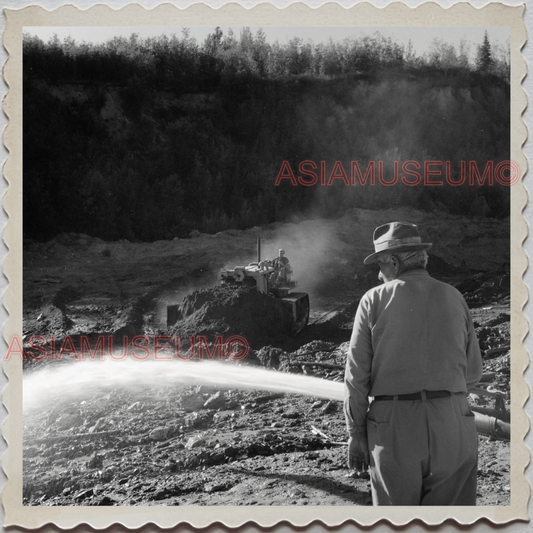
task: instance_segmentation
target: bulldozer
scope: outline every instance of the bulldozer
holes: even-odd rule
[[[297,281],[291,279],[291,275],[279,276],[279,268],[275,265],[275,261],[267,260],[261,261],[261,241],[258,236],[257,243],[257,261],[250,263],[246,266],[236,266],[233,270],[221,269],[218,275],[219,283],[248,287],[255,287],[259,292],[267,294],[280,300],[289,307],[293,317],[292,334],[297,336],[307,325],[309,320],[310,304],[309,295],[304,292],[291,292],[297,285]]]

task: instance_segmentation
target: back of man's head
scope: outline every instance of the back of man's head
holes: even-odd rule
[[[409,270],[420,268],[426,268],[428,260],[428,256],[425,250],[413,250],[409,251],[406,251],[394,253],[384,253],[379,256],[379,262],[386,264],[390,263],[393,255],[399,260],[400,266],[399,273]]]

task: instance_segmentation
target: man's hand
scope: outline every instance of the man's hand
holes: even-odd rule
[[[367,471],[370,463],[370,459],[368,447],[368,443],[366,431],[363,431],[352,434],[349,438],[348,445],[348,468],[356,470],[358,474]]]

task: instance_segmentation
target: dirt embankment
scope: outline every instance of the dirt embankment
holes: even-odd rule
[[[305,220],[298,223],[278,224],[242,231],[231,230],[211,235],[196,234],[196,238],[148,243],[106,242],[83,235],[67,234],[45,243],[24,243],[24,333],[63,336],[101,334],[154,334],[167,331],[166,310],[168,304],[177,304],[196,289],[217,285],[216,274],[221,267],[232,268],[255,260],[256,238],[262,238],[262,258],[275,258],[279,247],[285,247],[299,290],[309,293],[311,298],[311,322],[326,311],[355,302],[369,288],[377,283],[377,272],[371,267],[363,265],[362,259],[372,251],[372,234],[375,227],[390,220],[408,220],[419,224],[423,239],[433,243],[428,269],[437,278],[461,285],[464,292],[493,278],[505,278],[509,273],[509,221],[465,218],[437,213],[429,214],[410,209],[371,211],[351,209],[339,220]],[[251,319],[247,321],[252,337],[258,325]],[[221,312],[215,312],[213,304],[209,309],[219,317]]]

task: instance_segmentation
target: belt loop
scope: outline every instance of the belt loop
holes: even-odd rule
[[[422,390],[421,393],[421,395],[422,401],[426,401],[427,399],[426,394],[426,390]]]
[[[398,401],[398,395],[394,395],[393,398],[394,401]]]

